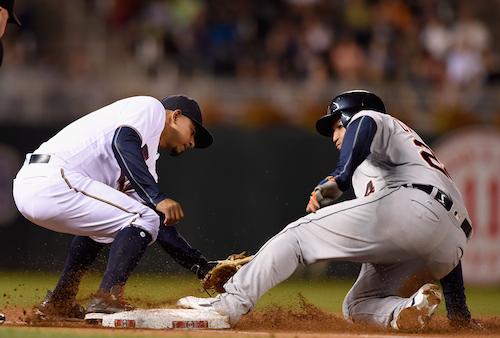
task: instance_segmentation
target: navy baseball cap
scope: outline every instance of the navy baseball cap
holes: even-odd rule
[[[9,14],[9,19],[6,21],[9,23],[14,23],[20,26],[21,26],[21,24],[13,11],[14,3],[15,0],[0,0],[0,7],[1,7],[7,10]]]
[[[184,95],[173,95],[161,99],[161,103],[163,104],[164,108],[173,111],[177,109],[181,110],[182,114],[190,118],[196,126],[197,128],[195,139],[195,148],[206,148],[210,146],[213,142],[213,137],[211,133],[202,125],[202,114],[200,108],[198,104],[195,100]]]

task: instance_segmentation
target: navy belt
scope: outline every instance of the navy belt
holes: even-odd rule
[[[453,201],[449,198],[447,194],[437,188],[437,192],[434,198],[437,201],[448,211],[450,211],[453,204]],[[408,187],[412,187],[423,191],[430,195],[435,187],[429,185],[409,184]],[[461,228],[464,232],[468,239],[471,233],[472,228],[467,218],[461,223]]]
[[[29,161],[29,164],[36,163],[48,163],[51,157],[51,155],[41,154],[32,154]]]

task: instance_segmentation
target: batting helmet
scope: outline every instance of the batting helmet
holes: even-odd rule
[[[333,131],[332,128],[332,122],[333,122],[340,118],[341,123],[346,129],[352,117],[361,110],[374,110],[382,113],[386,113],[386,108],[384,103],[377,95],[365,90],[352,90],[343,93],[335,97],[328,106],[327,114],[318,119],[316,126],[317,131],[324,136],[331,137]]]

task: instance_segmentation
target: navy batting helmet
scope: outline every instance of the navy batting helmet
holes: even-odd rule
[[[353,90],[342,93],[333,99],[328,107],[327,114],[318,119],[316,126],[317,131],[324,136],[330,137],[332,134],[332,122],[340,118],[342,126],[347,127],[352,117],[361,110],[374,110],[382,113],[386,113],[386,108],[384,103],[377,95],[365,90]]]

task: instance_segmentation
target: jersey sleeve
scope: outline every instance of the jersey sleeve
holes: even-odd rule
[[[377,129],[377,123],[369,116],[363,116],[352,121],[348,126],[345,133],[336,170],[332,174],[338,186],[342,191],[346,191],[351,187],[353,174],[356,169],[367,157],[370,153],[370,149]]]
[[[130,99],[127,104],[122,110],[120,114],[116,126],[128,126],[136,130],[136,131],[140,137],[142,147],[147,144],[150,146],[154,144],[157,146],[160,136],[165,124],[166,116],[165,110],[160,101],[152,97],[144,96],[138,96]]]
[[[132,186],[142,199],[151,206],[155,207],[158,203],[167,198],[161,190],[157,182],[150,172],[145,161],[145,155],[143,149],[147,152],[147,147],[141,147],[141,138],[135,129],[127,126],[119,126],[115,132],[112,143],[112,149],[118,163],[123,173],[129,180]]]

